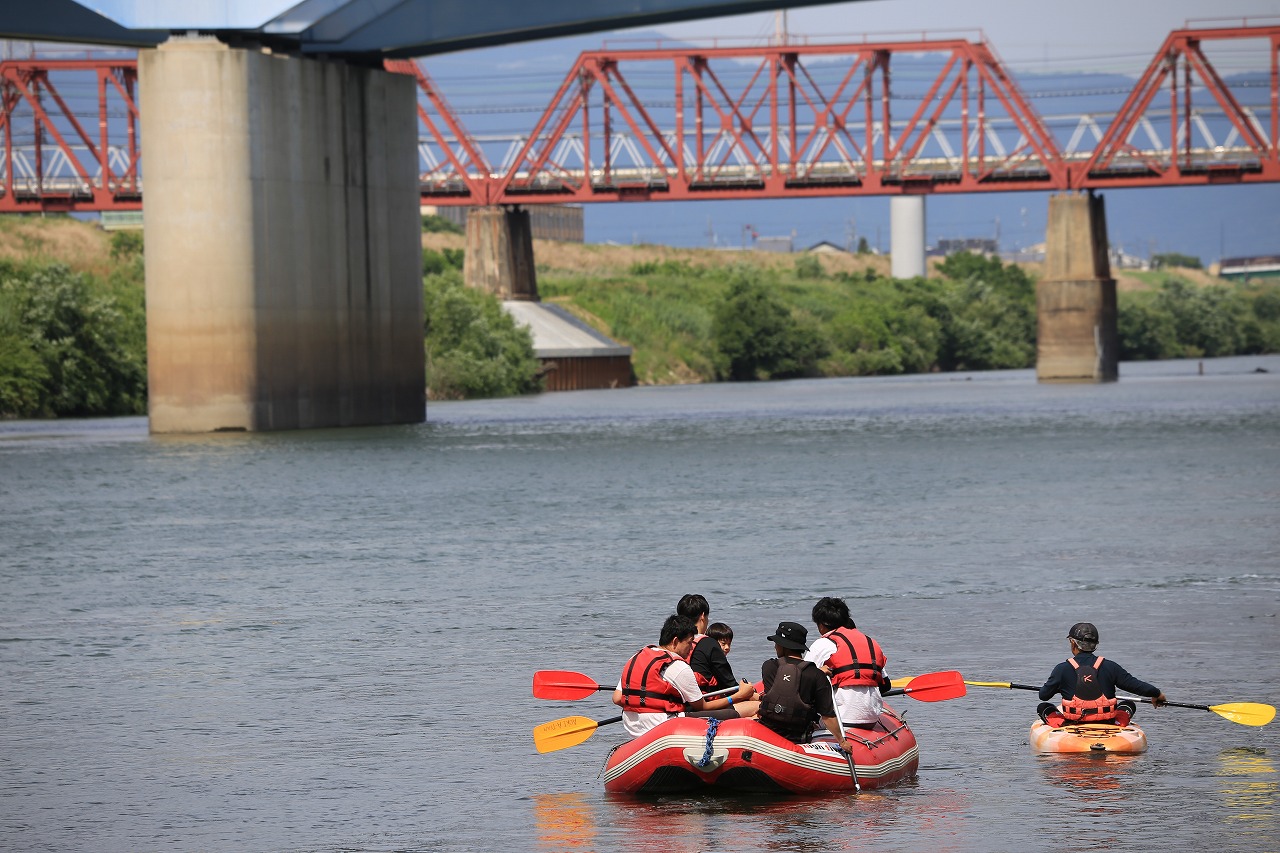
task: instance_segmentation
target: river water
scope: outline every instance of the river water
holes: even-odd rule
[[[432,404],[425,425],[301,433],[149,438],[144,419],[0,424],[0,769],[0,849],[28,851],[687,851],[1280,849],[1280,723],[1248,728],[1201,710],[1140,708],[1152,749],[1130,759],[1034,757],[1026,744],[1035,694],[979,687],[952,702],[897,701],[920,738],[921,768],[916,781],[888,791],[824,798],[622,798],[605,795],[597,775],[620,727],[602,727],[583,745],[538,756],[530,729],[562,715],[614,716],[604,695],[571,704],[531,698],[535,669],[571,669],[611,684],[626,657],[655,636],[681,594],[700,591],[737,634],[730,663],[753,679],[772,648],[764,639],[782,618],[804,621],[818,596],[845,596],[859,625],[884,643],[893,677],[954,668],[972,680],[1038,683],[1067,655],[1066,628],[1084,619],[1099,625],[1102,651],[1182,703],[1280,702],[1280,357],[1171,362],[1125,365],[1116,385],[1037,385],[1031,371],[575,392],[511,400]]]

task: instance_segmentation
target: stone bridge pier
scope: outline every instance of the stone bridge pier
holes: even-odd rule
[[[1037,283],[1037,379],[1042,382],[1106,382],[1118,380],[1119,347],[1116,284],[1110,272],[1104,202],[1101,195],[1070,192],[1050,196],[1044,278]]]
[[[518,207],[488,206],[471,208],[467,216],[465,245],[464,280],[467,285],[493,294],[503,300],[539,302],[530,215],[527,210]]]

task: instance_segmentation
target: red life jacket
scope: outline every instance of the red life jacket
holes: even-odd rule
[[[719,687],[718,680],[713,676],[708,676],[694,669],[694,674],[697,682],[703,693],[711,692],[715,690]],[[694,641],[689,653],[685,658],[686,662],[692,664],[692,659],[694,652],[701,641],[709,636],[705,634],[695,634]]]
[[[824,664],[831,669],[831,681],[835,687],[878,686],[882,683],[886,657],[876,641],[854,628],[838,628],[823,636],[835,643],[836,649]]]
[[[685,701],[677,688],[662,677],[663,672],[676,658],[662,648],[649,646],[636,653],[624,666],[621,679],[622,689],[622,705],[624,709],[640,713],[678,713],[685,711]]]
[[[1105,696],[1097,674],[1105,658],[1098,656],[1092,665],[1081,666],[1073,657],[1067,661],[1075,670],[1076,684],[1073,697],[1069,699],[1064,698],[1061,704],[1061,711],[1066,720],[1076,722],[1108,721],[1114,719],[1118,708],[1117,699]]]

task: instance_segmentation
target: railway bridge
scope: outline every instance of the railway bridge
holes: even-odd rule
[[[606,14],[609,3],[547,3],[511,33],[433,19],[450,2],[377,4],[311,0],[252,27],[169,33],[169,29],[80,21],[78,39],[139,46],[139,58],[76,66],[35,60],[0,66],[4,152],[0,210],[143,209],[147,234],[149,406],[152,432],[282,429],[421,421],[425,416],[417,207],[421,201],[479,207],[468,241],[490,253],[475,267],[503,271],[485,287],[537,298],[524,208],[547,203],[886,195],[893,197],[895,275],[923,272],[923,200],[928,194],[1051,190],[1046,279],[1040,283],[1038,376],[1044,381],[1107,381],[1116,379],[1115,285],[1107,261],[1103,190],[1113,188],[1280,181],[1277,147],[1279,27],[1240,27],[1172,32],[1113,118],[1076,117],[1070,129],[1038,115],[987,43],[947,40],[583,53],[528,135],[501,143],[471,135],[420,65],[407,59],[434,50],[798,3],[638,2],[642,13],[623,22]],[[1269,61],[1248,90],[1235,89],[1213,65],[1206,44],[1261,39]],[[891,86],[894,58],[905,54],[934,56],[936,77],[905,101]],[[97,112],[87,116],[62,97],[58,76],[79,73],[95,80]],[[633,81],[657,69],[671,82],[648,100]],[[34,12],[23,32],[67,37]]]

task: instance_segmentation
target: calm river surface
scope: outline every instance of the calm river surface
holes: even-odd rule
[[[0,424],[0,849],[20,851],[691,851],[1280,850],[1280,722],[1256,729],[1192,709],[1139,710],[1153,747],[1131,759],[1034,757],[1026,744],[1035,694],[977,687],[953,702],[898,701],[919,737],[922,767],[915,783],[850,799],[620,798],[605,795],[597,773],[621,729],[609,725],[572,750],[536,755],[532,727],[570,713],[605,719],[616,711],[603,695],[575,703],[534,700],[529,686],[535,669],[573,669],[610,684],[626,658],[655,635],[682,592],[702,592],[738,636],[729,661],[754,678],[779,619],[804,621],[818,596],[845,596],[860,626],[883,641],[894,677],[955,668],[972,680],[1039,683],[1068,652],[1065,631],[1076,620],[1099,625],[1102,651],[1182,703],[1280,702],[1280,357],[1156,363],[1123,365],[1119,384],[1038,386],[1031,372],[634,389],[431,406],[422,426],[301,433],[149,438],[144,419]]]

